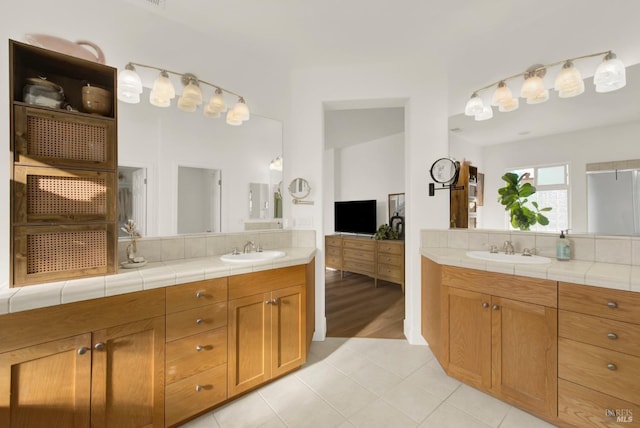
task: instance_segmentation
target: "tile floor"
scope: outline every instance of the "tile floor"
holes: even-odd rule
[[[413,346],[402,340],[351,338],[328,338],[323,342],[313,342],[307,364],[299,370],[242,397],[182,426],[187,428],[284,427],[298,428],[363,427],[369,428],[386,427],[394,428],[411,427],[464,428],[543,428],[551,425],[492,397],[467,386],[445,375],[427,346]]]

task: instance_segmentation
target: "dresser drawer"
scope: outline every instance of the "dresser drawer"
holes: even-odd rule
[[[378,262],[379,264],[383,264],[390,265],[398,267],[402,267],[404,263],[403,262],[403,257],[399,255],[385,254],[380,254],[379,252],[378,257]]]
[[[332,256],[326,255],[325,260],[326,267],[337,269],[342,269],[342,259],[339,257]]]
[[[568,310],[616,320],[640,324],[640,293],[573,284],[560,282],[559,287],[558,304],[560,309]]]
[[[638,404],[640,400],[640,358],[626,354],[562,338],[558,339],[558,377],[587,387],[626,401]]]
[[[210,304],[227,300],[227,277],[188,283],[166,288],[167,308],[167,313],[169,313],[205,306]]]
[[[325,246],[341,247],[342,245],[342,237],[336,236],[326,236],[325,239]]]
[[[378,270],[377,274],[380,279],[384,279],[393,282],[402,282],[403,276],[403,270],[398,267],[388,265],[380,264],[378,266]]]
[[[560,310],[558,316],[559,336],[617,351],[638,356],[640,357],[640,325],[628,323],[582,314]]]
[[[357,249],[369,251],[373,252],[375,249],[375,241],[371,240],[357,239],[343,239],[343,246],[346,250],[348,248],[353,249]]]
[[[356,249],[349,249],[345,248],[343,257],[346,263],[347,259],[350,260],[357,260],[362,261],[369,262],[373,264],[374,260],[374,253],[369,251],[362,250]]]
[[[223,326],[227,325],[227,301],[213,304],[179,312],[171,313],[166,316],[166,340],[167,342]]]
[[[172,426],[185,419],[214,406],[227,399],[227,365],[226,364],[207,370],[174,383],[166,386],[165,397],[165,422],[166,426]]]
[[[201,371],[226,363],[227,359],[227,333],[226,328],[220,328],[184,338],[166,344],[166,367],[165,382],[168,384],[193,375]]]
[[[399,255],[403,255],[404,251],[404,243],[397,243],[378,241],[378,252],[381,253]]]
[[[373,276],[374,274],[374,263],[372,262],[369,263],[360,261],[352,260],[344,260],[343,270],[350,272],[358,273],[366,275]]]
[[[326,247],[326,249],[325,251],[327,256],[341,257],[342,255],[342,248],[340,247]]]
[[[615,427],[626,428],[632,426],[628,417],[640,415],[640,406],[581,386],[561,379],[558,383],[558,416],[560,420],[576,427]]]

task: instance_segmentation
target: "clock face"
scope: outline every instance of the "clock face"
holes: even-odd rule
[[[456,181],[459,169],[459,164],[456,162],[448,158],[442,158],[435,161],[432,166],[430,172],[432,179],[438,183],[445,184],[450,184]]]

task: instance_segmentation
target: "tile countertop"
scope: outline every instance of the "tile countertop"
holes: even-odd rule
[[[559,281],[629,291],[640,292],[640,266],[575,260],[565,261],[558,261],[552,258],[550,263],[541,265],[497,262],[485,261],[468,257],[465,249],[441,247],[437,248],[427,248],[423,247],[420,251],[421,255],[430,259],[439,264],[482,270],[501,273]]]
[[[185,259],[163,262],[149,263],[143,267],[132,269],[119,269],[119,274],[78,279],[12,288],[0,288],[0,315],[10,313],[116,295],[214,278],[254,272],[309,263],[316,254],[316,249],[311,247],[292,247],[278,249],[285,252],[285,256],[277,259],[248,263],[226,263],[221,261],[218,256]]]

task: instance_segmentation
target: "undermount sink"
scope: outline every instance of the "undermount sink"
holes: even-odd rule
[[[504,253],[492,253],[488,251],[469,251],[465,254],[469,257],[487,261],[507,263],[534,264],[546,264],[551,262],[551,259],[547,257],[535,255],[527,256],[517,253],[518,254],[508,255]]]
[[[259,261],[265,261],[283,257],[287,254],[285,252],[276,250],[268,250],[266,251],[234,254],[231,253],[220,256],[220,260],[224,262],[239,263],[247,263]]]

